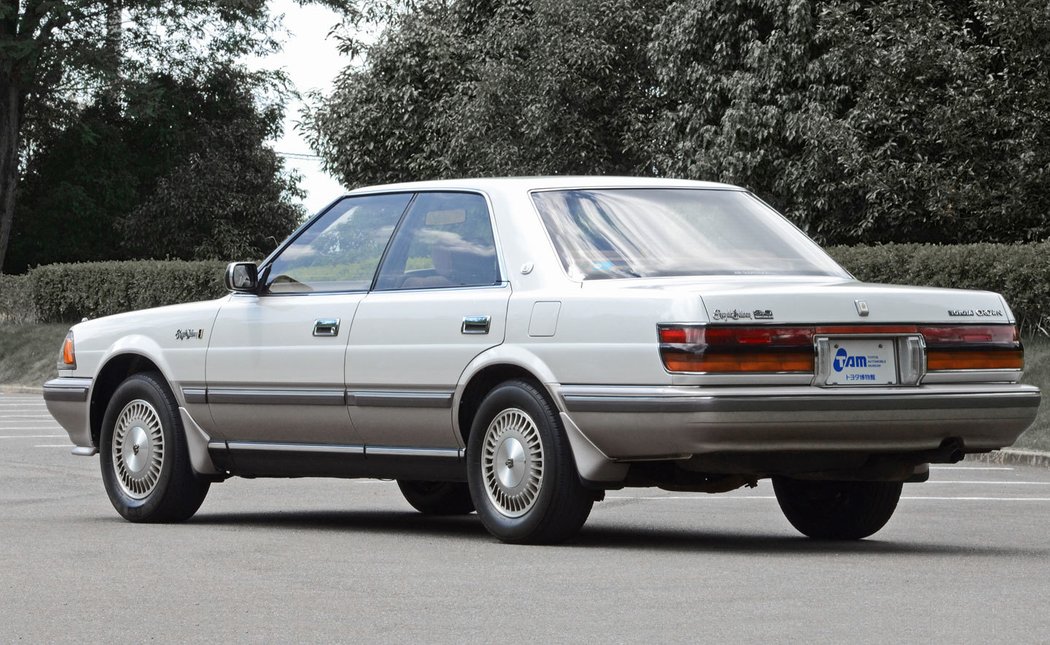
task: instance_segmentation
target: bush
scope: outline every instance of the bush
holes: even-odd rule
[[[1046,332],[1050,324],[1050,241],[1030,244],[993,244],[989,243],[956,245],[894,244],[869,246],[831,247],[827,250],[839,263],[859,279],[869,282],[987,290],[999,292],[1006,298],[1024,333]]]
[[[220,261],[142,261],[114,262],[45,265],[34,269],[22,276],[2,276],[0,283],[0,318],[16,322],[74,322],[86,317],[94,318],[134,310],[215,298],[227,293],[222,281],[225,263]]]
[[[46,265],[19,276],[0,275],[0,322],[70,322],[133,310],[220,297],[226,292],[222,279],[225,264],[220,261],[134,261]],[[1050,330],[1050,241],[1032,244],[975,244],[944,246],[913,244],[889,244],[872,246],[832,247],[827,249],[835,259],[859,279],[869,282],[989,290],[1003,293],[1025,333]]]

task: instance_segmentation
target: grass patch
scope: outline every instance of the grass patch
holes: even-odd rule
[[[40,386],[47,380],[57,376],[57,364],[62,343],[69,328],[68,324],[22,324],[2,323],[0,327],[0,384],[10,385]]]
[[[1022,382],[1039,387],[1043,394],[1037,417],[1033,425],[1018,438],[1014,445],[1015,448],[1046,451],[1050,452],[1050,339],[1041,335],[1025,339],[1025,371]]]

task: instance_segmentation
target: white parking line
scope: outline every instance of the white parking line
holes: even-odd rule
[[[14,439],[37,438],[59,438],[67,435],[55,434],[40,434],[38,435],[4,435],[0,436],[0,439]]]
[[[1050,486],[1050,481],[1043,482],[1023,481],[986,481],[974,480],[970,481],[962,480],[946,480],[940,481],[931,479],[923,484],[946,484],[957,485],[962,484],[985,485],[1005,485],[1009,486],[1018,485],[1046,486]]]
[[[721,500],[776,500],[776,496],[742,495],[708,495],[698,494],[694,496],[607,496],[606,500],[639,500],[670,501],[689,500],[698,501]],[[1050,497],[993,497],[961,496],[957,497],[945,496],[902,496],[900,500],[963,501],[1001,501],[1005,502],[1028,501],[1050,502]]]
[[[974,471],[1012,471],[1015,469],[1011,467],[962,466],[931,465],[930,470],[951,470]]]
[[[1012,502],[1050,502],[1050,497],[975,497],[969,496],[951,497],[929,496],[910,496],[908,497],[901,497],[901,500],[921,500],[944,501],[989,501]]]

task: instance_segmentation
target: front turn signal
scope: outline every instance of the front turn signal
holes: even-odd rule
[[[73,332],[70,331],[63,342],[61,354],[61,359],[58,365],[58,369],[76,369],[76,364]]]

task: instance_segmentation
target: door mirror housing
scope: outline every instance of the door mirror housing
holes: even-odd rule
[[[254,294],[258,292],[259,282],[258,268],[255,263],[245,262],[235,262],[229,264],[226,269],[224,277],[224,281],[226,286],[229,291],[237,293],[250,293]]]

